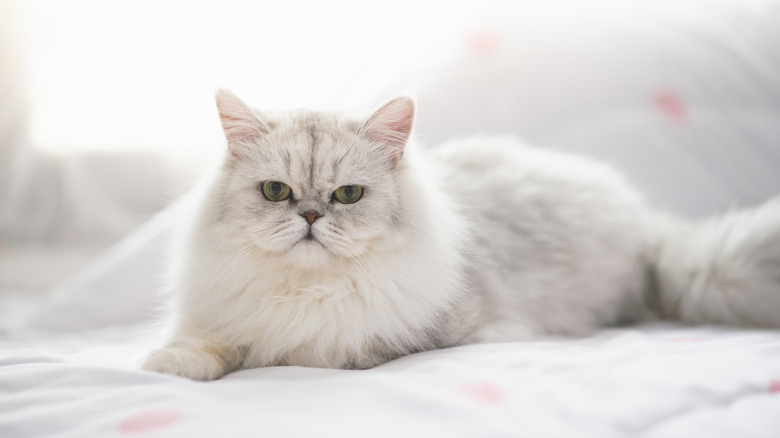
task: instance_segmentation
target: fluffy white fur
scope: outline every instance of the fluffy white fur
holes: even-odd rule
[[[709,322],[780,327],[780,200],[703,224],[688,224],[652,212],[614,170],[580,157],[525,146],[512,138],[474,138],[458,140],[429,149],[419,149],[410,141],[415,105],[407,98],[394,99],[365,119],[305,111],[273,115],[251,110],[233,95],[220,90],[216,98],[229,146],[222,169],[210,181],[176,256],[173,332],[167,344],[148,355],[143,368],[203,380],[215,379],[237,368],[279,365],[366,368],[412,352],[473,342],[512,341],[548,334],[583,335],[602,327],[659,315],[697,323]],[[270,201],[261,194],[259,183],[278,180],[290,186],[293,196],[286,201]],[[342,204],[333,199],[333,191],[346,184],[364,187],[364,197],[354,204]],[[320,217],[309,225],[306,212],[315,212]]]

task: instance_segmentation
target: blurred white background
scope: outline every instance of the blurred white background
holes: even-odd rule
[[[328,1],[186,1],[0,0],[0,294],[28,295],[54,287],[186,190],[207,166],[219,159],[224,143],[213,102],[213,91],[227,87],[256,107],[278,110],[298,108],[365,110],[412,86],[419,97],[418,136],[427,143],[456,135],[513,133],[541,146],[571,150],[614,163],[659,207],[689,216],[702,216],[730,206],[759,202],[780,191],[780,6],[774,0],[643,1],[435,1],[397,0],[390,2]]]

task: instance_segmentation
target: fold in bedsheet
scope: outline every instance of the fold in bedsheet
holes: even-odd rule
[[[30,436],[342,436],[569,436],[620,437],[703,436],[778,437],[780,428],[780,332],[660,326],[611,330],[587,339],[468,346],[413,355],[364,372],[290,367],[243,370],[215,382],[201,383],[132,369],[149,343],[138,329],[116,328],[106,331],[60,335],[42,333],[17,342],[0,342],[0,436],[7,438]]]

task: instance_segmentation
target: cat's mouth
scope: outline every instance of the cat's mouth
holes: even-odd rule
[[[320,269],[325,267],[334,261],[334,253],[321,241],[316,232],[309,230],[299,237],[288,250],[286,255],[289,262],[298,266],[308,269]]]
[[[302,244],[305,245],[313,244],[317,244],[322,247],[327,249],[323,243],[315,236],[310,226],[305,235],[295,243],[295,246]]]

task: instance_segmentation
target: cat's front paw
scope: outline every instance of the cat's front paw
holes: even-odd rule
[[[141,366],[144,370],[185,377],[193,380],[206,381],[214,380],[222,377],[225,373],[224,367],[220,360],[213,355],[206,351],[187,347],[166,347],[152,351],[147,357]]]

